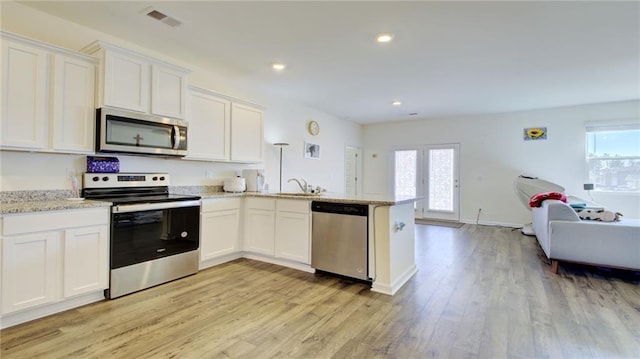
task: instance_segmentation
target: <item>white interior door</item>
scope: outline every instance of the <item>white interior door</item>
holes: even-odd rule
[[[459,144],[444,144],[442,145],[425,145],[423,162],[424,166],[423,177],[423,194],[425,198],[422,202],[422,213],[421,217],[426,218],[455,221],[460,221],[459,206]]]
[[[361,167],[360,161],[361,155],[361,149],[356,147],[346,146],[345,149],[345,194],[355,196],[360,194],[359,185],[360,187]]]

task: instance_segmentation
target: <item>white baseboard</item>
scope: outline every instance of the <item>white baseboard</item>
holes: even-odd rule
[[[460,222],[467,224],[477,225],[494,226],[503,227],[516,228],[520,228],[524,225],[521,223],[517,223],[519,224],[501,222],[487,221],[479,221],[477,224],[475,220],[461,220]]]
[[[307,272],[311,273],[315,273],[315,269],[309,265],[301,263],[288,261],[289,260],[284,260],[267,256],[263,256],[259,254],[244,252],[242,257],[249,259],[256,260],[264,262],[278,265]]]
[[[2,329],[23,323],[40,318],[64,311],[99,301],[105,300],[104,293],[101,289],[101,291],[95,292],[65,300],[50,304],[46,304],[38,307],[4,315],[0,319],[0,327]]]
[[[394,295],[411,277],[417,273],[417,266],[418,265],[414,264],[410,267],[390,284],[385,283],[381,283],[374,281],[372,285],[371,291],[372,291],[388,295]]]
[[[223,256],[202,261],[199,264],[199,270],[201,270],[218,265],[237,259],[242,258],[243,256],[241,252],[234,252],[236,253],[231,253]]]

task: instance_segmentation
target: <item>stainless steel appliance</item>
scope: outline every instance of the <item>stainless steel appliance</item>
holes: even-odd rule
[[[187,152],[187,141],[188,123],[182,120],[139,113],[108,107],[103,107],[96,110],[96,152],[126,153],[169,156],[185,156]]]
[[[110,245],[110,287],[105,292],[105,297],[114,298],[189,275],[197,273],[199,264],[200,210],[200,197],[196,196],[169,194],[168,189],[169,175],[160,173],[85,173],[83,195],[86,199],[103,200],[112,202]]]
[[[312,201],[312,257],[311,266],[319,270],[368,281],[370,280],[368,269],[368,205]]]

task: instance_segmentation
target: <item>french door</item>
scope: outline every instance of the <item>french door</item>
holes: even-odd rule
[[[415,218],[422,218],[455,221],[459,221],[460,217],[459,210],[459,144],[441,144],[439,145],[427,145],[416,148],[399,149],[394,151],[394,194],[399,195],[409,195],[422,196],[423,200],[415,202]]]

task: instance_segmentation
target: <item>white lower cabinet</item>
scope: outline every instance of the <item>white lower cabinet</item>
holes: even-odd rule
[[[290,260],[306,264],[310,264],[310,227],[311,223],[310,216],[310,202],[306,201],[278,199],[276,209],[276,227],[275,255],[276,257]]]
[[[5,215],[2,219],[1,284],[2,316],[3,326],[12,325],[97,300],[104,299],[102,291],[108,287],[109,263],[109,207]],[[91,299],[81,297],[91,294]],[[74,303],[71,307],[68,303]]]
[[[259,254],[274,258],[309,265],[310,261],[310,202],[301,200],[252,198],[248,197],[245,203],[245,251]]]
[[[244,225],[245,223],[244,250],[246,251],[270,256],[274,256],[275,242],[275,199],[263,198],[253,198],[249,197],[245,199]]]
[[[99,291],[108,287],[107,279],[109,266],[108,259],[109,238],[107,226],[103,225],[99,225],[65,230],[63,242],[63,297],[67,298],[94,291]]]
[[[210,261],[240,252],[240,216],[241,198],[232,198],[230,199],[206,199],[202,201],[201,218],[200,269],[216,264],[216,262],[210,263]]]
[[[56,301],[56,285],[59,251],[60,232],[42,232],[40,233],[4,237],[2,243],[2,275],[2,314],[8,313]]]

